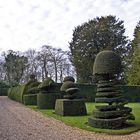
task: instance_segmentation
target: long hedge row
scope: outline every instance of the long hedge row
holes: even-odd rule
[[[8,94],[8,88],[0,88],[0,96],[7,96]]]
[[[121,92],[122,90],[122,94],[124,97],[126,99],[130,102],[140,102],[140,86],[127,86],[127,85],[125,86],[121,85],[122,86],[119,86]],[[82,97],[86,99],[86,101],[90,101],[88,102],[93,101],[93,102],[95,101],[96,89],[96,85],[79,84],[78,84],[79,92],[78,91],[78,96]]]
[[[9,98],[19,102],[23,103],[23,96],[25,92],[25,85],[20,85],[15,87],[9,88],[8,92],[8,96]]]
[[[79,92],[77,94],[78,97],[83,98],[87,101],[91,102],[92,100],[94,103],[96,92],[96,85],[82,84],[77,84],[78,89],[79,87]],[[140,86],[119,86],[121,91],[123,91],[122,93],[126,99],[130,102],[140,102]],[[21,85],[19,86],[10,88],[8,92],[8,94],[9,98],[10,98],[17,101],[22,102],[23,102],[23,98],[26,93],[26,90],[25,85]],[[57,92],[59,92],[59,90],[62,84],[57,84]],[[36,93],[31,93],[34,94]]]

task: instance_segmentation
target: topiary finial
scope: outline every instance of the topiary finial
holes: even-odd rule
[[[68,76],[64,78],[63,83],[60,89],[60,90],[65,92],[69,95],[65,95],[64,98],[73,99],[76,97],[75,94],[78,90],[78,87],[77,89],[75,82],[74,84],[75,80],[73,77],[69,76]]]
[[[103,51],[97,54],[93,67],[93,72],[94,76],[96,74],[116,74],[120,73],[122,66],[120,57],[114,52],[110,50],[106,50],[104,51]]]

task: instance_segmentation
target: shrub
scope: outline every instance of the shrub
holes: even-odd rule
[[[124,106],[127,102],[118,90],[115,84],[115,75],[119,74],[121,70],[121,61],[119,56],[113,52],[111,51],[101,51],[97,56],[93,67],[93,71],[94,75],[97,75],[98,80],[96,97],[95,100],[96,103],[107,103],[109,107],[101,105],[99,106],[94,110],[93,111],[93,116],[91,116],[88,120],[89,125],[99,128],[113,129],[120,128],[126,123],[126,120],[130,119],[134,119],[134,117],[131,113],[132,109],[128,107],[124,107]],[[112,107],[112,105],[117,105],[114,107]],[[128,117],[131,116],[133,117]],[[118,123],[116,122],[119,121]]]
[[[55,107],[55,103],[56,99],[62,98],[60,97],[62,96],[58,93],[50,93],[46,94],[44,93],[41,93],[37,94],[37,104],[38,108],[43,109],[54,109]]]
[[[19,85],[21,86],[11,87],[8,91],[8,97],[19,102],[23,103],[23,97],[25,90],[25,85]]]
[[[7,96],[8,94],[8,88],[0,88],[0,96]]]
[[[29,95],[24,95],[24,104],[27,105],[37,105],[37,94],[33,94]]]

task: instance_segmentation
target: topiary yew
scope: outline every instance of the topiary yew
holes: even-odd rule
[[[134,117],[131,113],[132,109],[124,106],[127,102],[128,101],[124,99],[121,93],[116,87],[115,79],[115,75],[119,74],[121,70],[121,60],[119,56],[115,53],[112,51],[101,51],[96,57],[93,68],[93,73],[97,78],[98,79],[97,90],[95,101],[97,103],[107,103],[104,105],[99,105],[94,107],[97,109],[93,110],[93,114],[88,120],[89,125],[97,128],[114,129],[120,128],[125,124],[128,119],[134,119]]]
[[[44,81],[38,86],[39,92],[39,94],[37,96],[37,104],[38,108],[43,109],[54,109],[55,105],[56,98],[57,99],[61,98],[61,96],[59,92],[57,92],[56,87],[57,84],[49,77],[46,77]]]
[[[75,82],[75,79],[71,76],[66,76],[63,81],[64,82],[68,81]]]
[[[75,80],[73,77],[69,76],[68,76],[64,78],[63,83],[60,90],[65,92],[68,94],[64,96],[64,98],[69,99],[74,99],[76,97],[75,94],[78,90],[78,87],[77,89],[75,82],[74,84]]]
[[[56,85],[54,81],[49,77],[46,77],[44,81],[38,86],[39,90],[43,93],[47,93],[54,92],[55,91],[55,87]]]
[[[73,77],[69,76],[68,76],[64,78],[63,83],[60,89],[63,92],[67,94],[68,95],[64,95],[64,98],[66,99],[57,99],[55,105],[55,113],[59,115],[68,116],[77,116],[86,115],[87,113],[85,103],[83,99],[76,99],[77,97],[76,98],[76,93],[78,90],[77,86],[76,88],[75,79]]]

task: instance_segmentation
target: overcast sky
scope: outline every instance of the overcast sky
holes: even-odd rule
[[[34,48],[38,49],[43,45],[50,45],[54,47],[61,48],[68,51],[68,42],[70,42],[72,38],[73,28],[85,22],[98,16],[117,15],[115,16],[121,20],[124,20],[124,24],[126,29],[126,33],[132,40],[134,28],[140,19],[140,0],[0,0],[0,51],[3,51],[11,49],[17,51],[24,51],[30,48]]]

